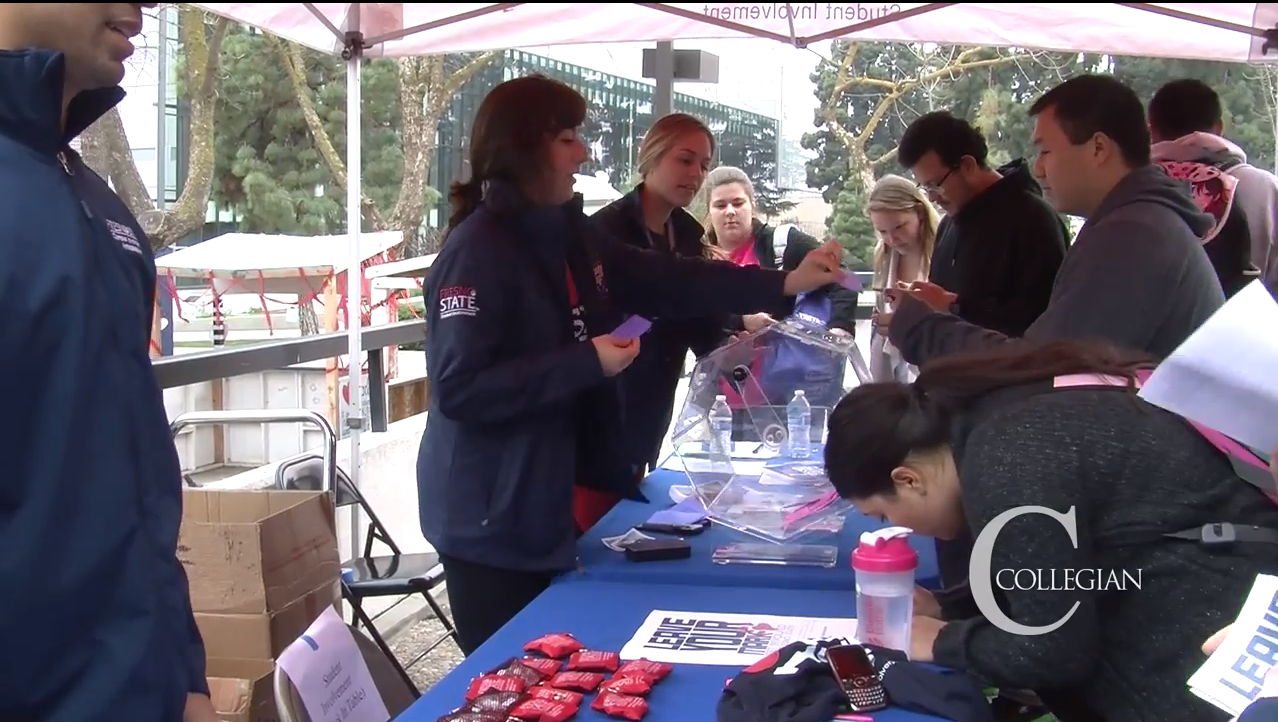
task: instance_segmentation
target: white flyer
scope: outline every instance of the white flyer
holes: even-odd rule
[[[645,659],[666,663],[742,667],[749,666],[768,654],[796,641],[812,641],[833,638],[855,639],[857,620],[850,618],[819,618],[727,613],[653,610],[619,654],[623,660]]]
[[[1270,454],[1278,445],[1278,379],[1273,372],[1278,366],[1278,304],[1258,279],[1234,295],[1158,366],[1139,393],[1146,401],[1220,432],[1263,454]]]
[[[1260,696],[1267,674],[1271,668],[1278,665],[1278,576],[1259,575],[1256,580],[1230,633],[1217,649],[1188,681],[1189,690],[1199,697],[1236,717],[1253,701]]]
[[[284,650],[277,661],[296,689],[312,722],[388,722],[390,715],[373,681],[372,676],[351,631],[331,605],[312,624],[303,635]]]

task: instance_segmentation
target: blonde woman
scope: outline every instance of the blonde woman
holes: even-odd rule
[[[880,289],[887,288],[892,254],[897,253],[896,282],[907,284],[927,280],[940,221],[938,212],[917,184],[903,177],[889,174],[878,180],[870,192],[866,207],[867,214],[875,229],[877,239],[873,261],[873,288]],[[877,375],[880,369],[889,370],[898,381],[910,381],[915,370],[900,358],[899,352],[884,338],[875,338],[875,356],[870,362]],[[881,362],[877,349],[881,343],[886,356]]]
[[[866,208],[868,216],[874,227],[877,239],[873,258],[874,288],[886,287],[891,252],[898,253],[896,280],[905,283],[927,280],[940,221],[939,214],[917,184],[903,177],[889,174],[879,179],[870,192]]]
[[[637,170],[642,181],[633,191],[590,216],[593,226],[630,245],[674,255],[722,259],[727,257],[706,241],[702,225],[685,209],[696,197],[704,181],[715,150],[715,140],[709,129],[694,116],[678,113],[659,118],[644,136],[638,154]],[[624,391],[624,415],[632,472],[639,480],[649,465],[655,465],[672,416],[676,390],[689,349],[700,355],[711,351],[727,334],[723,322],[708,318],[703,321],[657,319],[644,338],[641,353],[619,378]],[[580,489],[577,498],[578,524],[585,531],[617,502],[617,498]]]

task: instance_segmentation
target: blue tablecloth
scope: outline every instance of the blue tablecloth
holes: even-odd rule
[[[725,586],[744,586],[786,589],[827,590],[854,590],[854,574],[851,568],[851,553],[861,533],[884,528],[885,522],[852,511],[848,514],[841,534],[813,534],[801,543],[838,545],[839,557],[835,568],[822,568],[742,564],[720,565],[710,561],[714,549],[726,543],[760,541],[748,535],[716,525],[699,535],[686,538],[692,546],[692,558],[684,560],[637,563],[627,562],[623,555],[604,546],[602,538],[624,534],[629,528],[646,520],[655,512],[672,505],[668,490],[671,485],[688,483],[685,474],[669,470],[656,470],[645,480],[643,490],[652,503],[621,502],[580,539],[578,545],[580,570],[561,576],[560,581],[578,580]],[[920,585],[935,589],[939,583],[934,541],[931,537],[913,537],[910,544],[918,551],[920,564],[916,575]]]
[[[810,591],[797,593],[787,590],[689,586],[676,588],[661,584],[629,584],[579,581],[575,583],[553,585],[450,674],[425,693],[397,722],[435,722],[439,717],[462,705],[471,680],[514,656],[522,656],[522,645],[546,633],[570,632],[591,649],[619,651],[653,610],[764,613],[784,616],[851,617],[856,612],[853,592]],[[678,665],[670,676],[655,687],[649,697],[650,711],[644,722],[712,722],[723,687],[741,669],[721,666]],[[887,710],[871,715],[876,722],[940,722],[940,718],[897,710]],[[574,722],[616,722],[588,708],[593,695],[588,696]]]

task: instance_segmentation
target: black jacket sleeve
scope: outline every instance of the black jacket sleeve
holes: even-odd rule
[[[676,256],[631,247],[606,234],[595,232],[590,239],[604,270],[607,285],[615,303],[622,310],[650,317],[679,318],[703,318],[711,314],[751,313],[773,306],[786,295],[784,288],[786,273],[774,270],[746,267],[709,259]]]
[[[1049,305],[1024,334],[1026,340],[1040,342],[1071,339],[1101,341],[1130,349],[1145,350],[1169,312],[1167,290],[1176,288],[1188,260],[1172,253],[1161,236],[1137,218],[1108,221],[1092,229],[1088,238],[1076,241],[1068,259],[1062,266]],[[1003,343],[1018,342],[996,331],[969,324],[952,315],[932,312],[926,305],[906,295],[900,302],[889,327],[889,338],[907,361],[920,366],[933,359],[960,353],[982,351]]]
[[[1009,228],[988,235],[984,243],[999,243],[1004,247],[982,249],[989,260],[986,273],[990,279],[1005,279],[995,294],[988,297],[958,301],[960,315],[979,320],[986,327],[1011,336],[1018,336],[1031,326],[1048,305],[1055,280],[1063,262],[1067,247],[1065,227],[1059,216],[1044,204],[1032,204],[1025,209]]]
[[[829,296],[831,303],[831,318],[828,327],[841,329],[851,334],[855,334],[856,312],[859,299],[858,294],[838,284],[830,284],[823,289]],[[820,247],[820,242],[814,237],[795,228],[790,233],[782,259],[782,270],[791,271],[798,267],[810,252]]]
[[[1042,506],[1063,514],[1073,509],[1077,526],[1077,546],[1061,523],[1043,513],[1025,514],[1006,523],[992,546],[989,582],[997,590],[993,576],[1004,570],[1037,569],[1091,569],[1097,566],[1093,558],[1093,518],[1082,492],[1082,452],[1072,447],[1025,447],[1022,428],[1052,422],[1040,412],[1017,412],[1014,416],[978,427],[967,442],[960,473],[965,482],[963,508],[981,547],[980,533],[1000,514],[1019,507]],[[1055,588],[1031,589],[1013,588],[1002,593],[999,611],[1018,624],[1040,627],[1068,619],[1052,632],[1031,636],[1004,631],[982,616],[946,624],[933,644],[935,663],[971,672],[995,685],[1024,689],[1057,689],[1080,685],[1092,676],[1099,657],[1100,638],[1097,593],[1078,589],[1063,591]]]
[[[505,289],[516,281],[492,259],[491,251],[479,243],[454,241],[439,257],[433,267],[424,300],[428,332],[425,345],[430,367],[432,390],[442,415],[458,422],[495,423],[515,418],[556,403],[565,403],[580,391],[601,381],[604,375],[592,343],[573,343],[548,353],[518,355],[517,351],[503,347],[504,326],[512,316]]]

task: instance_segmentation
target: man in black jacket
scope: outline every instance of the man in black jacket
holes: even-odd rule
[[[1043,198],[1039,185],[1030,174],[1027,163],[1018,159],[995,170],[989,167],[987,141],[967,121],[940,110],[920,117],[906,130],[898,149],[899,161],[947,214],[939,229],[929,281],[956,295],[953,312],[967,322],[1018,338],[1046,308],[1056,276],[1066,252],[1067,229],[1055,210]]]
[[[954,295],[952,309],[956,317],[976,326],[991,329],[1010,337],[1020,337],[1047,307],[1058,270],[1066,254],[1066,229],[1059,215],[1044,199],[1024,160],[1016,160],[996,170],[988,167],[988,146],[983,136],[968,122],[941,110],[922,116],[908,127],[899,145],[898,158],[946,214],[940,226],[928,281]],[[946,587],[965,581],[971,540],[964,538],[952,543],[937,542],[938,565]]]

